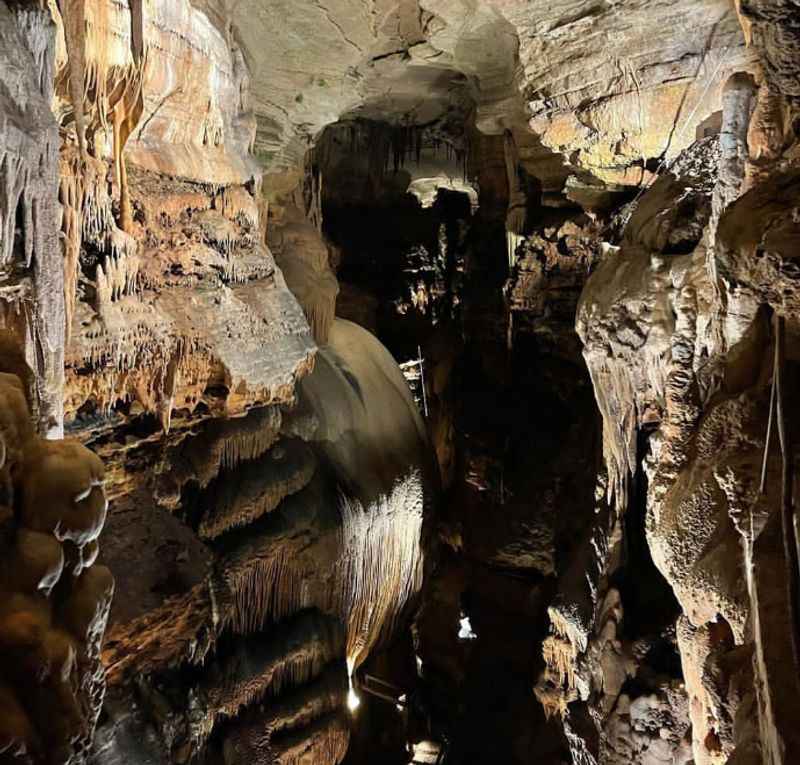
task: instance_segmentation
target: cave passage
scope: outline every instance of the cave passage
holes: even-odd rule
[[[336,0],[0,0],[0,765],[796,765],[800,760],[800,575],[796,516],[800,354],[800,13],[799,0]]]

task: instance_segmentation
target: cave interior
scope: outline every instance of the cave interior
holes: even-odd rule
[[[796,516],[800,367],[800,0],[209,0],[0,0],[0,765],[797,765],[800,761],[800,527]]]

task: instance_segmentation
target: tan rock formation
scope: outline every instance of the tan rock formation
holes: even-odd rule
[[[0,679],[0,761],[54,763],[270,763],[407,762],[415,744],[450,761],[600,765],[780,765],[797,761],[796,688],[800,576],[793,530],[798,338],[800,11],[795,0],[65,0],[0,0],[0,373],[0,429],[1,642],[7,647]],[[111,682],[104,716],[100,645],[107,618],[113,635],[102,656]],[[345,694],[361,689],[362,710],[349,719]]]
[[[145,702],[158,721],[162,744],[176,760],[204,753],[213,732],[224,729],[226,758],[235,750],[263,758],[282,750],[288,763],[308,750],[338,763],[346,751],[347,733],[341,722],[345,694],[331,695],[357,669],[382,638],[386,639],[420,592],[423,571],[422,522],[430,484],[426,479],[424,434],[400,372],[374,338],[356,326],[337,320],[331,331],[330,344],[319,352],[316,371],[300,385],[300,413],[281,419],[259,420],[260,433],[275,433],[257,445],[248,435],[248,415],[240,429],[210,430],[226,446],[211,464],[195,462],[195,472],[209,487],[200,501],[206,509],[197,533],[213,541],[216,561],[210,576],[187,595],[114,630],[107,656],[115,698],[124,698],[136,676],[144,677],[151,694],[180,666],[200,671],[198,689],[173,687],[169,700]],[[115,733],[109,743],[114,757],[150,750]],[[132,734],[143,722],[119,710],[114,722]],[[162,622],[178,611],[184,614],[168,635]],[[260,744],[252,730],[255,724],[267,726]],[[226,644],[231,640],[238,653],[230,657]],[[321,465],[304,441],[318,450]],[[202,673],[203,663],[220,669]],[[181,479],[188,482],[193,473],[186,470]],[[193,448],[182,452],[193,460]],[[185,703],[197,711],[187,715]],[[264,703],[268,695],[280,700]]]
[[[100,459],[76,442],[43,440],[34,434],[22,385],[18,377],[3,372],[0,377],[0,522],[2,526],[3,563],[0,573],[0,642],[3,654],[2,713],[0,728],[0,752],[14,762],[76,762],[88,752],[105,693],[105,672],[99,658],[115,582],[107,567],[95,564],[99,550],[98,539],[106,518],[107,502],[103,488],[104,471]]]
[[[790,735],[776,745],[775,694],[794,695],[795,678],[778,683],[763,661],[763,640],[773,640],[773,652],[784,657],[791,674],[791,625],[778,636],[758,618],[769,570],[754,563],[754,548],[772,546],[782,513],[777,458],[764,441],[770,419],[769,388],[774,338],[764,314],[771,310],[794,321],[792,277],[777,275],[794,238],[792,216],[779,213],[776,206],[795,207],[791,192],[777,193],[782,202],[765,202],[787,178],[782,152],[773,153],[769,171],[760,136],[782,130],[783,111],[773,109],[771,122],[756,101],[753,79],[739,74],[726,87],[719,178],[714,189],[711,218],[708,203],[685,205],[701,188],[708,199],[711,186],[682,178],[671,193],[661,178],[639,202],[620,252],[604,262],[587,284],[578,313],[578,327],[604,419],[606,462],[610,469],[619,508],[630,505],[626,487],[642,456],[636,434],[650,423],[659,425],[649,440],[647,534],[654,560],[672,587],[684,613],[678,624],[678,637],[692,723],[694,761],[702,763],[751,762],[760,740],[762,762],[790,762],[795,744]],[[762,162],[756,188],[745,193],[749,162]],[[759,731],[753,730],[742,710],[759,708]],[[690,255],[681,255],[680,239],[703,243]],[[777,552],[773,565],[792,567],[792,556]],[[680,159],[670,170],[677,180],[686,161]],[[782,417],[793,423],[794,411],[784,406]],[[782,591],[787,610],[792,615],[791,595]]]

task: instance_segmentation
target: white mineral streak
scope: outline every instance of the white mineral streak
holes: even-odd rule
[[[423,516],[424,490],[422,478],[417,471],[397,482],[391,494],[379,498],[374,504],[366,508],[359,502],[343,496],[340,504],[343,518],[342,535],[343,552],[337,564],[335,586],[340,612],[348,622],[348,655],[358,666],[382,636],[392,634],[397,620],[422,586],[423,558],[420,544]]]
[[[280,549],[265,560],[252,562],[233,582],[235,605],[231,618],[237,632],[248,633],[261,629],[266,622],[279,621],[304,609],[316,606],[337,615],[348,625],[347,654],[354,666],[358,666],[381,638],[391,634],[399,618],[418,593],[422,585],[423,557],[420,543],[423,517],[424,489],[420,472],[415,471],[399,480],[389,494],[380,496],[366,507],[357,500],[344,496],[340,498],[342,525],[339,535],[339,550],[330,582],[326,583],[323,603],[318,602],[319,592],[308,582],[303,580],[302,565]]]

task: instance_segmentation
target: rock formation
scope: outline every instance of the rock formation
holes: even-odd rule
[[[795,510],[800,293],[800,6],[796,0],[485,0],[0,0],[0,548],[0,762],[57,765],[136,763],[544,763],[548,765],[789,765],[799,760],[800,568]]]
[[[99,550],[98,538],[106,520],[107,502],[104,491],[104,469],[99,459],[80,444],[70,441],[46,441],[35,434],[22,382],[16,375],[0,372],[0,467],[3,561],[0,583],[2,593],[0,640],[3,648],[2,697],[3,719],[0,728],[0,751],[9,762],[71,762],[87,756],[104,697],[105,679],[100,653],[115,584],[109,568],[96,563]]]

